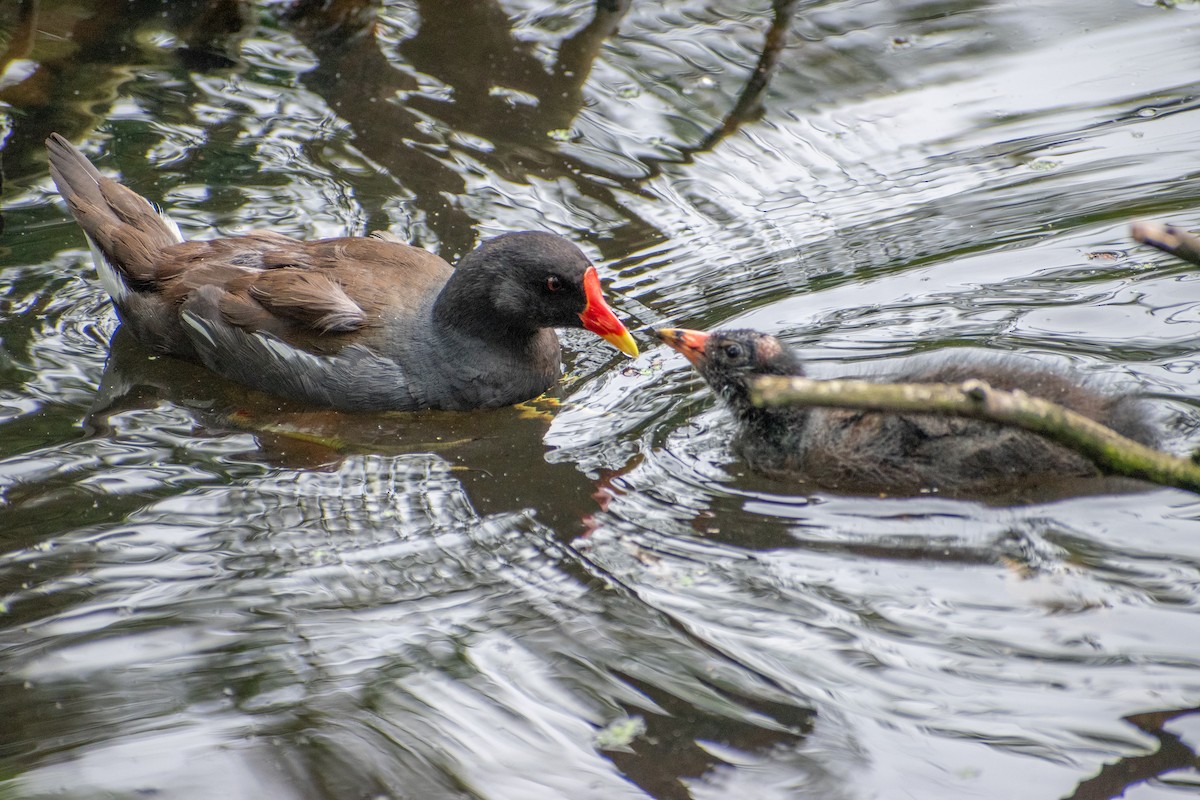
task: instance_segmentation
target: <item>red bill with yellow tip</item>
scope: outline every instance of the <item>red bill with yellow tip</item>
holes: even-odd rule
[[[587,305],[579,315],[584,328],[596,334],[630,357],[636,357],[639,352],[636,343],[624,325],[615,315],[604,299],[598,275],[593,265],[586,270],[583,283]]]

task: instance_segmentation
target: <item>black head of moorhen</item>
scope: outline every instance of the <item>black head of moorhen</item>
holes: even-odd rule
[[[631,356],[638,354],[635,342],[604,301],[596,269],[579,249],[562,237],[542,232],[511,233],[491,239],[461,259],[456,270],[438,256],[383,235],[303,241],[267,231],[207,241],[184,241],[177,227],[138,194],[105,177],[64,138],[54,133],[47,141],[51,175],[90,244],[98,272],[122,320],[142,342],[157,351],[201,363],[221,375],[257,389],[309,403],[349,410],[442,408],[459,410],[508,405],[532,398],[553,385],[561,373],[561,353],[554,327],[581,327],[594,332]]]
[[[805,370],[797,355],[776,337],[751,330],[702,331],[667,328],[654,331],[660,339],[687,358],[740,423],[736,446],[751,468],[770,476],[803,481],[838,491],[901,494],[932,490],[955,494],[987,494],[1046,479],[1094,476],[1098,473],[1090,461],[1033,433],[977,420],[938,415],[883,413],[838,409],[785,407],[761,408],[750,403],[748,379],[764,375],[802,376]],[[1132,396],[1102,392],[1053,370],[1016,359],[993,357],[934,360],[886,377],[895,382],[959,382],[976,377],[1001,390],[1020,389],[1088,416],[1139,442],[1154,446],[1158,431],[1144,405]]]

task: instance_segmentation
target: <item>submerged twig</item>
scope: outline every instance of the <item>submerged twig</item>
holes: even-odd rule
[[[797,0],[773,0],[773,20],[766,34],[759,61],[732,109],[717,128],[710,132],[694,150],[698,152],[707,150],[761,112],[761,99],[787,42],[787,32],[795,12]]]
[[[813,406],[847,408],[884,412],[908,412],[931,413],[972,418],[1028,430],[1075,451],[1091,460],[1102,473],[1126,476],[1200,493],[1200,464],[1142,445],[1087,417],[1048,401],[1022,392],[997,390],[982,380],[969,380],[959,384],[929,383],[890,384],[856,380],[819,380],[797,377],[764,376],[751,380],[751,399],[758,406]]]

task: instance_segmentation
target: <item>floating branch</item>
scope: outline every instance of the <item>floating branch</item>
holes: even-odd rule
[[[797,377],[762,376],[751,380],[751,399],[758,406],[823,406],[885,412],[908,412],[931,413],[972,418],[1031,431],[1086,456],[1104,473],[1131,477],[1200,493],[1200,464],[1140,444],[1085,416],[1024,392],[997,390],[982,380],[970,380],[957,384],[925,383],[893,384],[854,380],[820,380]]]
[[[1195,264],[1200,264],[1200,238],[1173,225],[1150,221],[1142,221],[1133,224],[1131,230],[1132,237],[1140,243],[1149,245],[1174,255],[1179,258]]]

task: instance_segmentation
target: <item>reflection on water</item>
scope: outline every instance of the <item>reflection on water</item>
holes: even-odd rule
[[[0,8],[0,107],[6,228],[0,241],[0,700],[0,796],[9,797],[780,797],[1168,797],[1195,785],[1200,503],[1182,492],[1081,487],[1019,505],[808,494],[749,473],[727,447],[732,425],[683,360],[658,345],[627,363],[590,337],[564,334],[568,376],[553,394],[521,407],[470,414],[338,414],[302,408],[216,380],[202,369],[149,355],[118,329],[74,227],[50,192],[41,140],[58,130],[137,190],[169,208],[189,236],[267,227],[302,237],[387,229],[454,258],[490,232],[538,227],[571,236],[597,257],[621,314],[644,325],[753,326],[781,335],[821,372],[841,374],[952,346],[1017,351],[1152,394],[1179,452],[1195,443],[1200,280],[1191,268],[1130,243],[1128,221],[1146,215],[1196,228],[1200,16],[1180,3],[768,2],[745,4],[487,0],[455,2],[18,1]]]
[[[6,745],[19,750],[50,739],[83,755],[67,769],[44,767],[18,783],[34,795],[88,783],[115,792],[136,792],[149,784],[204,787],[214,759],[249,773],[280,771],[273,779],[304,786],[317,774],[335,796],[361,796],[391,786],[425,786],[424,794],[450,791],[457,782],[479,785],[486,796],[521,796],[526,784],[565,794],[578,779],[622,796],[631,792],[593,741],[597,731],[614,720],[639,717],[651,733],[675,718],[662,741],[656,735],[620,748],[623,774],[664,785],[662,796],[682,796],[668,777],[696,777],[727,762],[722,752],[766,753],[807,730],[807,714],[773,685],[677,628],[675,624],[572,557],[572,550],[525,511],[479,516],[446,463],[434,456],[347,458],[335,473],[273,471],[230,489],[199,488],[147,505],[118,525],[76,529],[49,553],[42,545],[8,554],[9,575],[36,563],[39,579],[10,596],[6,614],[14,626],[5,694],[21,716]],[[144,765],[108,771],[102,783],[92,776],[118,752],[140,750],[141,756],[215,743],[228,736],[241,744],[157,771]],[[54,711],[18,700],[22,694],[44,691],[61,698]],[[76,733],[65,740],[56,731],[68,719]],[[552,763],[566,768],[548,775],[537,767]],[[127,680],[149,669],[154,681]],[[714,752],[697,746],[697,739],[719,745]]]

